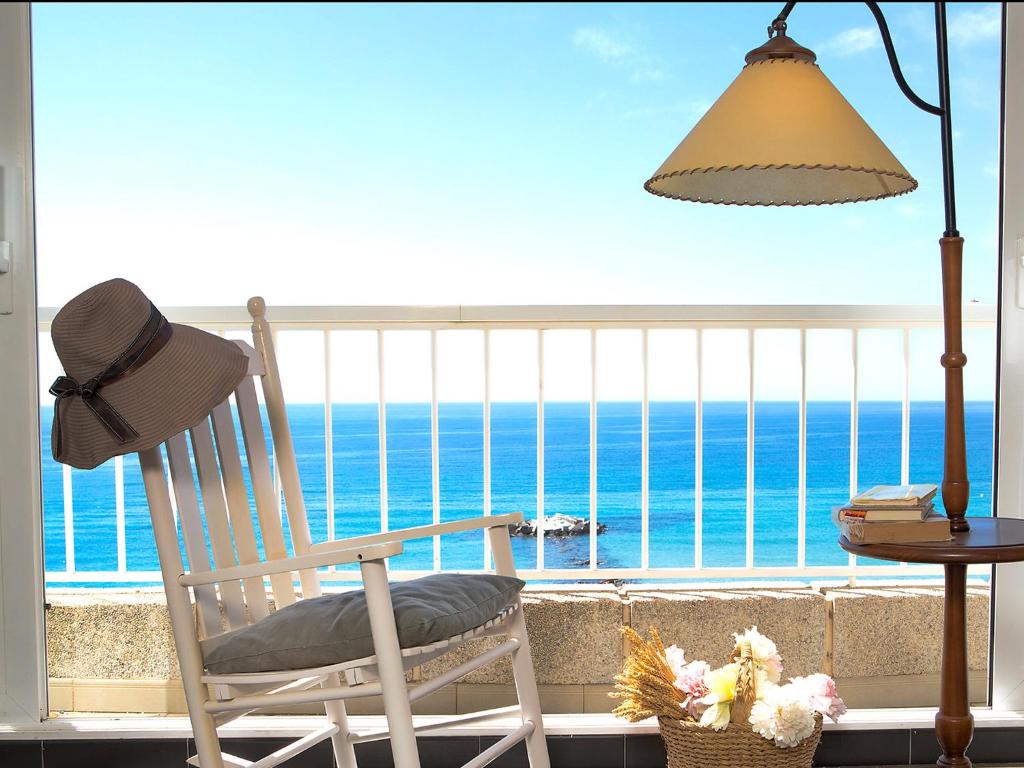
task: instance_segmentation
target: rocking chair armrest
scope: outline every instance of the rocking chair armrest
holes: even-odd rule
[[[314,551],[294,557],[207,571],[199,571],[182,574],[178,578],[179,584],[186,587],[204,585],[270,575],[326,566],[385,559],[403,553],[403,544],[399,541],[331,549],[327,551]]]
[[[503,527],[523,521],[523,514],[518,512],[495,515],[491,515],[433,525],[419,526],[338,540],[327,541],[314,544],[310,547],[310,553],[321,553],[395,542],[400,542],[437,536],[490,528]]]

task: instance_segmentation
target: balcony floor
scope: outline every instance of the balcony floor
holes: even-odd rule
[[[90,768],[99,764],[111,768],[182,768],[187,757],[194,753],[188,718],[177,716],[77,716],[50,719],[40,724],[0,726],[0,765],[15,768]],[[875,768],[932,766],[939,753],[931,723],[935,710],[852,710],[840,725],[827,724],[814,763],[821,768]],[[547,715],[545,717],[552,768],[665,768],[665,750],[655,725],[647,723],[628,724],[609,715]],[[223,727],[222,739],[224,751],[253,761],[319,725],[323,719],[300,716],[252,716]],[[977,761],[974,768],[1024,768],[1024,728],[1020,714],[978,708],[975,712],[977,727],[969,753]],[[506,725],[467,724],[450,728],[420,740],[422,768],[453,768],[473,758],[510,730]],[[390,746],[384,741],[357,745],[361,768],[390,768]],[[332,768],[333,762],[329,743],[322,743],[287,764],[291,768]],[[521,744],[492,764],[498,768],[527,768],[525,749]],[[383,718],[372,716],[353,718],[353,726],[360,730],[380,730],[384,725]]]

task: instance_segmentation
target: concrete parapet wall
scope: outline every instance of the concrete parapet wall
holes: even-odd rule
[[[628,624],[642,634],[654,625],[666,643],[680,645],[689,659],[704,658],[714,666],[724,662],[732,647],[732,634],[754,624],[778,643],[788,677],[829,670],[841,685],[848,680],[852,706],[922,706],[936,703],[941,656],[942,587],[910,586],[859,588],[727,588],[568,586],[530,587],[524,594],[524,607],[544,708],[552,712],[603,712],[615,704],[606,697],[625,655],[621,627]],[[116,592],[93,590],[51,594],[46,623],[52,710],[183,712],[178,669],[162,591]],[[425,713],[466,712],[484,705],[499,705],[513,695],[508,660],[470,674],[456,685],[422,701],[418,708]],[[975,700],[984,695],[988,644],[988,588],[969,587],[968,632],[972,695]],[[415,679],[429,678],[462,662],[471,650],[466,647],[412,672]],[[351,708],[370,713],[380,709],[372,700]],[[493,638],[475,642],[493,645]]]
[[[833,670],[836,677],[868,677],[928,674],[940,670],[943,615],[943,588],[936,586],[902,586],[879,588],[847,588],[831,590],[825,594],[833,607]],[[982,587],[968,587],[967,623],[968,666],[971,671],[987,670],[989,639],[989,589]]]
[[[46,620],[48,671],[50,678],[163,679],[179,678],[180,674],[165,599],[162,591],[113,592],[106,590],[77,590],[73,592],[50,592]]]

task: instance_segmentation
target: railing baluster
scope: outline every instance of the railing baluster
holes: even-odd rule
[[[178,524],[179,518],[179,514],[177,502],[175,496],[172,492],[170,495],[170,502],[172,513],[176,527]],[[165,453],[164,454],[164,471],[166,477],[170,477],[170,466]]]
[[[901,422],[901,484],[909,484],[910,449],[910,328],[904,328],[902,334],[903,368],[903,380]]]
[[[597,529],[598,494],[597,487],[597,337],[597,328],[590,328],[590,369],[591,381],[589,405],[589,558],[590,570],[596,570],[598,566]]]
[[[436,525],[440,523],[439,447],[439,417],[437,377],[437,330],[430,330],[431,393],[431,471],[432,493],[432,522]],[[433,566],[435,571],[441,571],[441,545],[440,536],[433,536]]]
[[[649,415],[649,330],[645,328],[641,330],[642,342],[642,389],[641,472],[641,566],[644,570],[649,568]]]
[[[851,346],[852,380],[850,422],[850,463],[849,470],[850,474],[849,489],[850,499],[858,493],[858,459],[859,425],[859,331],[856,327],[851,329]],[[848,566],[852,569],[848,580],[849,586],[854,586],[856,582],[857,556],[851,553],[848,557]]]
[[[910,380],[911,373],[910,368],[910,328],[904,328],[902,333],[903,359],[903,384],[901,422],[901,484],[908,484],[910,480]],[[902,561],[901,566],[909,567],[908,563]]]
[[[806,527],[807,465],[807,331],[804,327],[799,330],[800,338],[800,395],[798,419],[798,554],[797,561],[799,567],[803,568],[806,564]]]
[[[389,530],[389,524],[387,462],[387,453],[385,389],[384,340],[384,330],[377,330],[378,393],[378,441],[379,463],[380,507],[380,532],[385,532]]]
[[[324,432],[325,448],[325,496],[326,536],[328,541],[336,539],[335,523],[333,440],[332,349],[332,333],[330,329],[323,329],[324,364],[324,408],[325,428]],[[336,567],[332,565],[327,569],[329,573],[335,573]]]
[[[485,516],[492,515],[491,456],[491,344],[490,329],[484,329],[483,336],[484,392],[483,397],[483,511]],[[484,545],[484,561],[483,566],[485,570],[489,569],[491,561],[490,538],[487,534],[483,537]]]
[[[751,327],[748,331],[748,388],[747,395],[746,476],[746,504],[745,555],[746,566],[752,569],[754,562],[754,451],[755,429],[754,421],[755,415],[754,399],[755,395],[755,340],[754,331]]]
[[[537,492],[536,506],[537,516],[537,545],[536,566],[538,570],[543,570],[544,566],[544,420],[544,333],[543,329],[537,329],[537,338],[538,383],[537,396],[537,478],[536,482]]]
[[[114,460],[115,482],[115,506],[117,561],[117,571],[124,574],[127,570],[126,559],[126,546],[124,480],[124,456],[116,456]]]
[[[290,537],[290,529],[286,524],[284,503],[283,498],[283,488],[278,463],[277,450],[273,440],[270,440],[271,460],[273,468],[273,488],[278,517],[281,521],[283,530],[287,531]],[[276,329],[272,328],[271,333],[272,343],[275,350],[280,349],[279,340],[279,333]]]
[[[702,558],[703,508],[703,332],[702,328],[696,328],[696,364],[695,368],[696,376],[695,419],[695,469],[694,492],[694,568],[700,570],[703,566]]]
[[[76,569],[75,562],[74,522],[73,501],[72,471],[70,465],[64,464],[62,468],[63,502],[65,550],[65,570],[69,573],[74,573]]]

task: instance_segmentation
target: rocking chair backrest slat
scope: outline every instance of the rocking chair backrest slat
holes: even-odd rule
[[[275,448],[275,460],[284,495],[292,543],[296,555],[307,554],[311,545],[311,540],[308,522],[285,404],[277,362],[272,331],[265,317],[265,306],[260,298],[249,301],[249,308],[254,320],[252,327],[254,343],[263,360],[265,371],[262,384],[267,413]],[[312,568],[299,572],[303,597],[313,597],[321,594],[319,579]]]
[[[208,418],[204,420],[190,430],[192,450],[202,498],[204,512],[215,568],[226,568],[236,566],[237,562],[232,544],[224,493],[217,464],[214,446]],[[237,581],[225,581],[220,586],[220,597],[230,630],[247,625],[241,583]]]
[[[235,391],[238,414],[249,464],[250,477],[263,543],[264,553],[267,560],[282,559],[288,557],[280,518],[278,512],[261,418],[253,378],[246,376]],[[291,575],[285,573],[271,576],[271,582],[275,600],[278,608],[295,603],[296,597]]]
[[[236,552],[241,565],[255,564],[260,561],[242,469],[235,429],[230,403],[226,400],[213,410],[212,419],[222,478],[226,494]],[[269,611],[263,578],[253,577],[244,581],[246,603],[251,617],[255,621],[267,616]]]
[[[184,433],[179,433],[166,442],[168,460],[173,488],[178,507],[182,533],[190,571],[197,572],[210,571],[211,567],[202,525],[190,459]],[[216,591],[210,584],[195,588],[196,601],[198,605],[201,630],[205,637],[220,635],[223,631]]]
[[[209,417],[165,442],[171,489],[168,501],[176,506],[189,571],[200,572],[289,558],[255,382],[259,377],[266,400],[277,467],[285,499],[289,529],[296,555],[307,554],[311,545],[308,523],[273,348],[273,337],[262,313],[254,313],[253,334],[259,349],[237,342],[249,358],[249,371],[234,391],[235,414],[228,399],[215,407]],[[195,587],[193,594],[198,610],[199,638],[209,639],[269,616],[270,608],[264,578],[251,577]],[[274,601],[279,609],[296,602],[295,574],[286,572],[269,576]],[[172,538],[166,530],[158,547],[163,571],[182,571],[177,534]],[[304,598],[320,594],[319,578],[315,568],[298,572]],[[152,496],[161,478],[166,492],[167,480],[152,469],[147,481],[147,495]],[[246,459],[241,456],[238,437],[240,431]],[[173,517],[168,524],[175,529]]]

